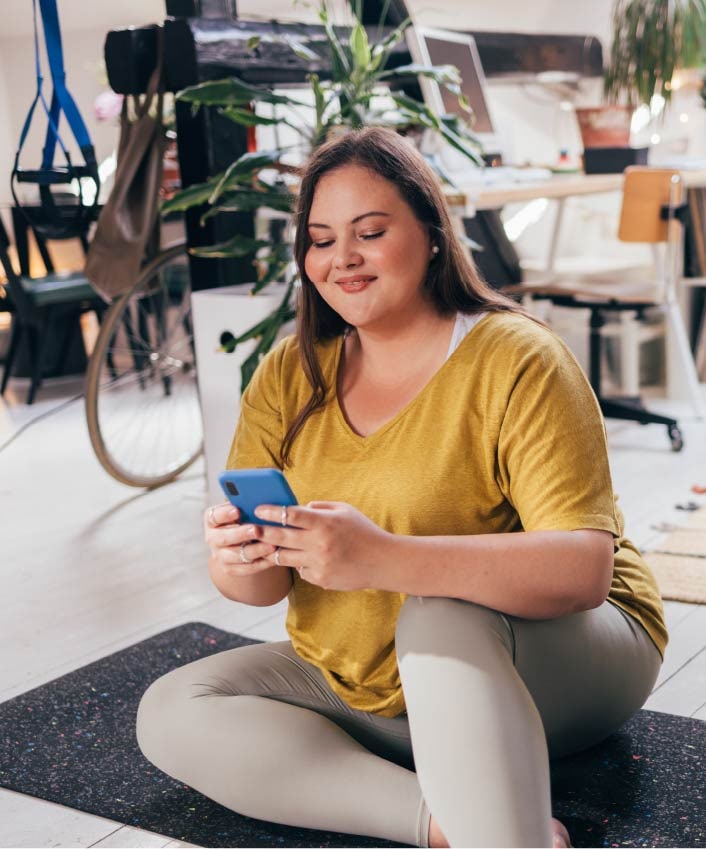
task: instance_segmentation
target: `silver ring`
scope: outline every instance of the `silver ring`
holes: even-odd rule
[[[207,519],[210,526],[214,527],[218,526],[215,520],[214,512],[215,510],[215,506],[211,506],[208,511],[207,515]]]
[[[281,511],[281,525],[283,526],[287,526],[287,506],[282,506]]]
[[[250,543],[246,542],[242,542],[240,548],[240,561],[244,564],[249,564],[253,562],[252,560],[248,559],[245,553],[245,547]]]
[[[280,546],[277,546],[275,550],[274,557],[274,561],[277,566],[281,566],[280,559]]]

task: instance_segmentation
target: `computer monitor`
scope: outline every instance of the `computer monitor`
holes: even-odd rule
[[[454,65],[459,71],[462,80],[461,89],[473,111],[472,128],[487,155],[499,154],[501,149],[485,94],[486,81],[475,41],[469,34],[441,29],[411,26],[407,30],[407,42],[412,59],[417,63],[428,65]],[[457,96],[444,87],[426,77],[420,75],[419,80],[425,103],[438,114],[458,114],[467,119],[468,115],[459,104]]]

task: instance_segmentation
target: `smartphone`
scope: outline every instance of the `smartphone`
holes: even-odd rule
[[[260,519],[254,515],[255,507],[264,504],[287,506],[297,505],[297,501],[295,496],[281,471],[273,468],[226,470],[219,475],[219,482],[229,502],[240,510],[242,523],[249,523],[263,525],[278,525],[280,522],[271,522]]]

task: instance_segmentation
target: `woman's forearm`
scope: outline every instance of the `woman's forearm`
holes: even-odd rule
[[[534,619],[554,618],[598,606],[605,600],[610,587],[613,568],[613,537],[608,531],[582,529],[570,531],[539,531],[467,536],[445,536],[431,537],[391,536],[388,554],[375,579],[375,588],[419,596],[441,596],[467,600],[518,617]]]
[[[213,556],[209,556],[209,572],[213,582],[221,594],[231,600],[254,606],[269,606],[277,603],[287,596],[292,586],[292,570],[288,568],[274,567],[246,577],[233,576],[228,574]]]

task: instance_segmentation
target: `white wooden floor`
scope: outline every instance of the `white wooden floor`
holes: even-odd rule
[[[2,537],[0,552],[0,623],[0,700],[4,700],[167,628],[195,619],[265,640],[285,638],[283,603],[273,608],[250,608],[223,600],[208,581],[201,535],[201,516],[205,501],[203,466],[195,467],[176,483],[150,493],[125,488],[105,475],[90,451],[81,401],[31,426],[3,450],[2,445],[27,422],[81,391],[80,381],[49,381],[31,409],[22,404],[27,382],[12,380],[5,401],[0,400],[0,510]],[[681,454],[671,453],[664,427],[608,422],[610,449],[615,483],[633,540],[643,546],[657,538],[653,522],[682,522],[686,515],[675,508],[676,503],[706,500],[690,493],[691,484],[706,484],[706,423],[694,421],[687,406],[654,401],[652,406],[675,411],[682,425],[687,445]],[[188,845],[173,840],[19,794],[0,789],[0,846],[148,847]],[[671,640],[662,674],[646,708],[706,719],[706,606],[667,603]]]

